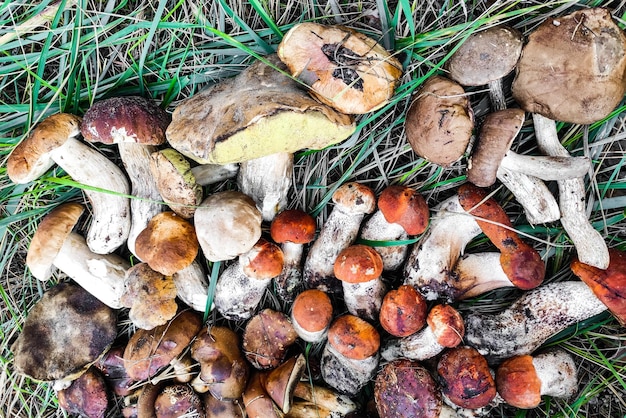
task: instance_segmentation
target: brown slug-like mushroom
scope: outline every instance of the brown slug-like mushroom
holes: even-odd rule
[[[293,394],[294,398],[294,406],[297,399],[303,400],[323,409],[328,410],[330,416],[330,412],[344,416],[357,411],[358,405],[349,397],[327,387],[316,385],[301,380],[296,386]]]
[[[291,320],[294,329],[300,338],[307,342],[315,343],[320,342],[325,338],[333,316],[333,308],[331,300],[327,294],[317,289],[309,289],[300,293],[295,299],[292,305]]]
[[[242,348],[247,359],[256,369],[263,370],[271,369],[276,367],[282,363],[289,347],[295,343],[298,336],[288,316],[281,312],[267,308],[262,310],[250,319],[246,325],[243,334],[243,339]]]

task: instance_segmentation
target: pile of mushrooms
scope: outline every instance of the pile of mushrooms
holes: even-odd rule
[[[123,97],[96,101],[83,117],[60,113],[43,120],[10,155],[6,169],[13,182],[29,183],[57,164],[77,182],[84,184],[90,215],[86,238],[80,230],[86,206],[74,203],[61,204],[43,218],[31,242],[26,261],[29,273],[41,281],[54,277],[56,268],[74,282],[54,285],[34,307],[13,347],[15,370],[34,379],[53,383],[65,410],[91,417],[104,416],[110,403],[109,386],[123,399],[125,417],[211,416],[294,417],[342,416],[366,409],[360,394],[367,385],[373,386],[375,407],[381,417],[408,415],[429,417],[482,416],[502,401],[519,408],[534,408],[543,395],[568,398],[577,392],[572,356],[560,351],[538,351],[546,340],[564,328],[609,309],[624,324],[626,253],[608,247],[586,219],[581,177],[589,171],[589,158],[566,155],[545,117],[585,124],[605,117],[625,94],[626,58],[608,52],[626,50],[626,38],[604,9],[590,9],[540,24],[511,66],[491,57],[485,62],[506,67],[477,80],[463,79],[457,59],[488,55],[472,37],[447,66],[451,79],[435,74],[414,95],[406,117],[406,139],[418,156],[447,169],[469,153],[468,182],[439,202],[428,202],[416,188],[395,184],[378,193],[363,180],[336,184],[329,191],[330,209],[323,225],[288,199],[292,187],[293,153],[302,149],[318,149],[338,143],[355,133],[355,116],[381,108],[391,99],[402,72],[400,63],[372,39],[349,29],[310,23],[295,25],[284,37],[277,54],[257,61],[235,78],[218,83],[178,104],[171,117],[149,98]],[[560,221],[577,249],[571,280],[544,284],[546,255],[517,233],[506,211],[489,188],[498,181],[543,191],[542,201],[519,196],[530,189],[512,190],[531,224]],[[606,91],[620,91],[586,107],[577,104],[594,99],[569,97],[577,88],[566,81],[547,96],[532,89],[545,83],[543,74],[585,59],[542,52],[543,40],[559,36],[598,49],[599,72],[585,80],[607,79]],[[463,316],[454,303],[503,287],[515,287],[521,297],[504,311],[491,315],[473,313]],[[482,123],[477,145],[470,146],[476,122],[463,86],[488,84],[494,95],[494,111]],[[541,156],[519,156],[510,148],[524,121],[525,111],[532,112]],[[498,87],[509,72],[516,71],[512,96],[521,108],[505,109],[507,102]],[[99,152],[97,143],[118,144],[119,160],[111,161]],[[563,112],[547,100],[574,102],[577,113]],[[78,342],[70,360],[58,343],[62,339]],[[130,321],[132,332],[126,336],[115,334],[118,320]],[[464,253],[477,236],[490,251]],[[494,32],[521,42],[521,34],[505,27]],[[558,203],[543,181],[558,182]],[[229,187],[208,193],[211,184],[226,181]],[[532,381],[531,388],[519,386],[519,379]],[[71,322],[71,328],[58,323],[61,316]],[[208,277],[208,265],[218,274]]]

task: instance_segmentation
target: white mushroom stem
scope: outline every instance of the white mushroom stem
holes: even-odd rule
[[[68,236],[53,262],[54,266],[63,272],[91,294],[113,309],[123,308],[120,299],[124,291],[124,281],[126,270],[131,267],[126,260],[114,254],[95,254],[88,247],[84,238],[80,235],[72,232]]]
[[[131,183],[131,192],[135,199],[130,199],[131,225],[127,243],[128,250],[138,258],[135,249],[135,242],[137,237],[146,227],[151,219],[156,215],[164,210],[162,199],[155,180],[150,170],[151,154],[157,150],[157,146],[146,145],[130,142],[119,142],[118,145],[120,156]]]
[[[251,278],[244,273],[240,260],[237,259],[223,271],[218,280],[215,291],[214,299],[215,307],[226,319],[233,320],[244,320],[250,318],[260,302],[267,288],[270,284],[272,279],[263,279]]]
[[[557,182],[559,190],[559,203],[561,214],[561,223],[576,247],[579,260],[583,263],[605,270],[609,264],[609,257],[608,248],[602,236],[590,223],[586,213],[585,194],[585,186],[582,178],[562,180]],[[533,118],[535,133],[539,148],[548,155],[568,157],[569,153],[561,144],[558,137],[554,121],[533,112]]]
[[[342,282],[344,301],[348,312],[353,315],[369,321],[377,321],[384,296],[386,295],[387,288],[380,278],[360,283],[352,283]]]
[[[381,355],[385,360],[390,361],[400,358],[406,358],[420,361],[432,358],[445,349],[438,341],[430,326],[426,326],[425,328],[409,336],[400,338],[390,338],[386,340],[381,349]]]
[[[541,382],[541,387],[540,392],[542,396],[549,396],[566,399],[576,394],[578,387],[578,377],[576,371],[576,365],[572,356],[566,351],[560,349],[556,349],[541,353],[533,356],[532,362],[538,378]]]
[[[364,224],[361,230],[360,238],[373,241],[396,241],[408,239],[408,235],[403,227],[396,223],[391,223],[387,221],[381,211],[377,210]],[[399,268],[405,262],[408,251],[408,245],[402,244],[403,245],[383,246],[372,246],[381,256],[384,270],[393,271]]]
[[[184,269],[177,272],[172,276],[177,290],[177,296],[190,307],[195,310],[201,312],[205,312],[207,308],[208,294],[208,284],[205,273],[198,262],[194,261],[193,263]],[[209,310],[212,310],[214,306],[210,305]]]
[[[271,221],[277,213],[281,211],[287,206],[289,193],[293,180],[293,154],[289,153],[277,153],[271,155],[247,161],[241,163],[237,177],[237,183],[241,192],[251,197],[256,203],[262,214],[263,220],[267,221]]]
[[[326,343],[321,358],[321,373],[324,381],[333,388],[349,396],[354,396],[369,382],[374,378],[379,362],[379,353],[362,360],[351,359],[341,354],[328,343]]]
[[[514,285],[509,279],[502,268],[500,259],[501,255],[499,252],[482,252],[484,253],[465,254],[459,259],[449,277],[448,283],[450,287],[446,292],[449,302],[471,298],[495,289],[506,287],[514,287]]]
[[[465,247],[471,240],[482,232],[474,218],[466,213],[456,195],[442,202],[434,208],[436,212],[432,219],[428,230],[414,246],[405,265],[404,274],[404,284],[411,285],[421,292],[427,300],[434,300],[440,297],[441,287],[445,286],[449,274],[458,259],[464,251]]]
[[[497,179],[512,192],[516,199],[524,209],[528,222],[532,225],[543,224],[553,222],[559,219],[561,215],[557,201],[545,184],[541,179],[517,171],[511,170],[501,165],[497,171]]]
[[[281,246],[284,258],[284,263],[282,271],[278,276],[274,278],[275,289],[280,299],[286,302],[292,302],[297,295],[304,287],[302,269],[301,263],[304,250],[304,245],[290,242],[284,242]]]
[[[442,401],[443,399],[442,409],[438,418],[483,418],[492,416],[493,409],[504,402],[504,400],[497,392],[496,395],[492,401],[486,406],[475,409],[464,408],[455,404],[446,396],[442,393]]]
[[[465,343],[474,347],[491,361],[501,360],[519,354],[530,354],[552,336],[576,323],[601,313],[607,308],[594,294],[585,283],[578,281],[567,281],[546,284],[527,292],[505,310],[497,314],[469,314],[465,319]]]
[[[191,171],[196,181],[196,183],[202,186],[206,186],[212,184],[236,177],[239,169],[239,164],[234,163],[224,164],[225,165],[215,164],[204,164],[193,167]]]
[[[537,178],[548,181],[553,180],[559,180],[575,178],[584,176],[588,173],[590,166],[590,159],[586,157],[556,156],[541,156],[521,155],[509,150],[501,161],[501,165],[510,170],[518,171]]]
[[[100,254],[109,254],[126,242],[130,229],[130,206],[128,196],[130,190],[125,174],[112,162],[96,150],[73,138],[69,138],[64,144],[51,152],[50,157],[76,182],[95,188],[113,192],[113,193],[84,189],[85,194],[91,203],[92,219],[87,234],[86,241],[92,252]]]

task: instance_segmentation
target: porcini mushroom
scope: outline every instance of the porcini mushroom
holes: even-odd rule
[[[120,299],[124,291],[124,283],[126,271],[130,266],[128,262],[116,254],[95,254],[88,247],[84,237],[72,231],[84,210],[82,205],[75,203],[66,203],[58,206],[43,218],[31,240],[26,259],[26,264],[33,275],[40,280],[45,281],[51,277],[53,266],[62,271],[95,297],[112,308],[117,309],[123,307]]]
[[[307,342],[317,343],[322,341],[325,337],[333,315],[333,307],[329,296],[325,293],[316,289],[309,289],[300,293],[293,302],[291,313],[291,321],[294,329],[300,338]]]
[[[383,299],[379,315],[379,321],[381,326],[390,334],[396,337],[405,337],[415,333],[424,327],[426,323],[427,311],[427,304],[425,299],[413,286],[407,285],[402,285],[395,289],[391,290],[386,293]]]
[[[251,375],[243,395],[243,401],[245,408],[247,417],[254,418],[283,418],[284,414],[268,394],[261,380],[261,373],[256,372]]]
[[[175,418],[185,416],[193,416],[199,418],[206,417],[203,403],[198,394],[187,384],[169,384],[164,387],[157,396],[154,403],[154,413],[157,418]]]
[[[131,193],[136,198],[130,200],[131,222],[131,228],[128,237],[127,245],[130,251],[135,255],[135,240],[137,236],[154,216],[163,210],[161,203],[161,196],[149,169],[151,159],[150,154],[155,151],[157,147],[165,142],[165,131],[170,121],[170,116],[152,100],[137,96],[114,97],[97,101],[91,105],[84,115],[81,127],[81,132],[84,139],[89,142],[98,142],[106,144],[117,144],[121,159],[131,184]]]
[[[445,349],[455,347],[461,343],[465,332],[464,322],[459,312],[450,305],[440,304],[433,306],[429,312],[427,318],[427,326],[421,330],[406,337],[386,339],[381,350],[381,356],[385,359],[389,361],[399,358],[406,358],[414,360],[424,360],[434,357]]]
[[[207,308],[209,283],[203,269],[198,261],[194,260],[189,266],[177,272],[172,276],[176,289],[178,297],[191,308],[200,312],[204,312],[213,308],[213,304]]]
[[[201,164],[211,163],[220,164],[239,162],[282,152],[292,153],[305,148],[320,149],[348,138],[356,130],[352,118],[314,100],[293,80],[279,71],[287,69],[276,56],[272,55],[254,63],[236,77],[222,81],[198,93],[182,102],[173,112],[172,120],[166,132],[168,141],[173,148]]]
[[[104,418],[109,407],[109,395],[105,380],[101,372],[94,367],[90,367],[87,371],[71,383],[68,387],[57,392],[57,397],[61,408],[71,414],[76,414],[82,417],[93,418]]]
[[[76,138],[80,133],[81,118],[67,113],[59,113],[50,116],[37,125],[28,137],[15,147],[7,160],[7,173],[10,179],[16,183],[27,183],[40,177],[56,163],[76,182],[89,186],[84,192],[90,202],[92,219],[86,237],[87,244],[92,253],[105,254],[112,252],[126,242],[130,228],[130,206],[128,196],[130,189],[125,174],[115,164],[100,153]],[[113,192],[106,194],[96,188]]]
[[[311,94],[322,102],[346,114],[363,114],[377,109],[386,104],[391,97],[402,73],[402,67],[399,61],[374,40],[365,35],[343,26],[328,26],[312,22],[306,22],[295,25],[286,33],[278,47],[277,53],[281,60],[286,63],[292,74],[310,87]]]
[[[261,374],[261,381],[267,392],[274,401],[284,413],[288,413],[291,408],[296,387],[303,375],[306,367],[306,362],[304,355],[300,354],[287,360],[273,370]]]
[[[347,415],[358,410],[358,405],[346,395],[341,394],[327,387],[312,384],[301,380],[297,383],[293,394],[294,398],[303,400],[309,402],[315,406],[319,407],[342,416]]]
[[[318,237],[308,251],[303,270],[303,275],[305,287],[318,289],[330,293],[340,292],[341,284],[334,276],[334,262],[341,251],[350,245],[356,240],[362,221],[366,214],[372,213],[375,208],[376,198],[372,189],[358,182],[349,182],[342,185],[333,193],[332,198],[335,205],[321,228]]]
[[[262,298],[272,279],[280,274],[283,268],[283,254],[281,249],[273,243],[261,238],[249,251],[240,255],[237,260],[227,267],[220,276],[216,285],[214,299],[215,307],[225,318],[233,320],[241,320],[250,318],[260,303]]]
[[[248,360],[256,369],[263,370],[271,369],[276,367],[282,363],[290,346],[296,342],[298,336],[288,316],[281,312],[267,308],[262,310],[248,321],[243,332],[243,340],[242,347],[245,355]]]

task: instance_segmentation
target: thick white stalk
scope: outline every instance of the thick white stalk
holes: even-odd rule
[[[357,360],[348,358],[340,353],[327,343],[324,348],[321,359],[321,373],[324,380],[328,385],[342,393],[352,396],[356,395],[364,386],[374,378],[379,362],[379,353],[362,360]]]
[[[449,277],[449,283],[450,287],[448,292],[446,292],[449,302],[471,298],[495,289],[506,287],[513,287],[514,285],[509,279],[502,268],[500,260],[501,254],[498,252],[482,252],[484,253],[464,254],[458,261],[453,271]]]
[[[280,300],[291,303],[304,287],[302,269],[302,257],[304,250],[304,245],[290,242],[284,242],[281,246],[283,253],[283,268],[280,274],[274,278],[275,291]]]
[[[553,350],[533,356],[532,362],[538,378],[541,382],[540,394],[543,395],[566,399],[576,394],[578,387],[578,379],[576,365],[571,355],[565,351],[560,349],[558,350]]]
[[[402,226],[398,224],[388,222],[380,210],[378,210],[365,222],[362,228],[360,237],[365,240],[380,241],[389,241],[406,240],[408,235]],[[393,271],[401,267],[405,261],[408,253],[408,245],[396,245],[392,246],[372,246],[382,257],[384,270]]]
[[[399,338],[391,338],[386,341],[381,349],[381,355],[385,360],[390,361],[400,358],[405,358],[419,361],[429,359],[440,353],[445,347],[438,343],[436,337],[431,328],[428,326],[410,336]]]
[[[510,170],[521,172],[530,176],[536,177],[546,181],[553,180],[561,180],[573,178],[582,177],[588,173],[590,168],[590,159],[586,157],[556,156],[541,156],[521,155],[509,150],[501,162],[502,166]]]
[[[204,186],[220,182],[232,178],[236,177],[239,168],[239,164],[235,163],[221,165],[217,164],[203,164],[191,168],[191,172],[195,178],[197,184]]]
[[[220,276],[216,285],[214,300],[216,309],[226,318],[230,320],[244,320],[250,318],[260,302],[267,288],[271,282],[271,279],[257,279],[246,276],[238,259],[225,269]]]
[[[369,321],[377,321],[384,296],[385,296],[387,289],[385,285],[379,278],[361,283],[352,283],[342,282],[344,301],[349,313],[353,315]]]
[[[201,312],[205,312],[207,308],[208,292],[208,282],[205,274],[202,268],[198,262],[194,261],[193,263],[184,269],[177,272],[172,276],[177,290],[177,296],[190,307],[195,310]],[[208,310],[212,310],[214,306],[212,305]]]

